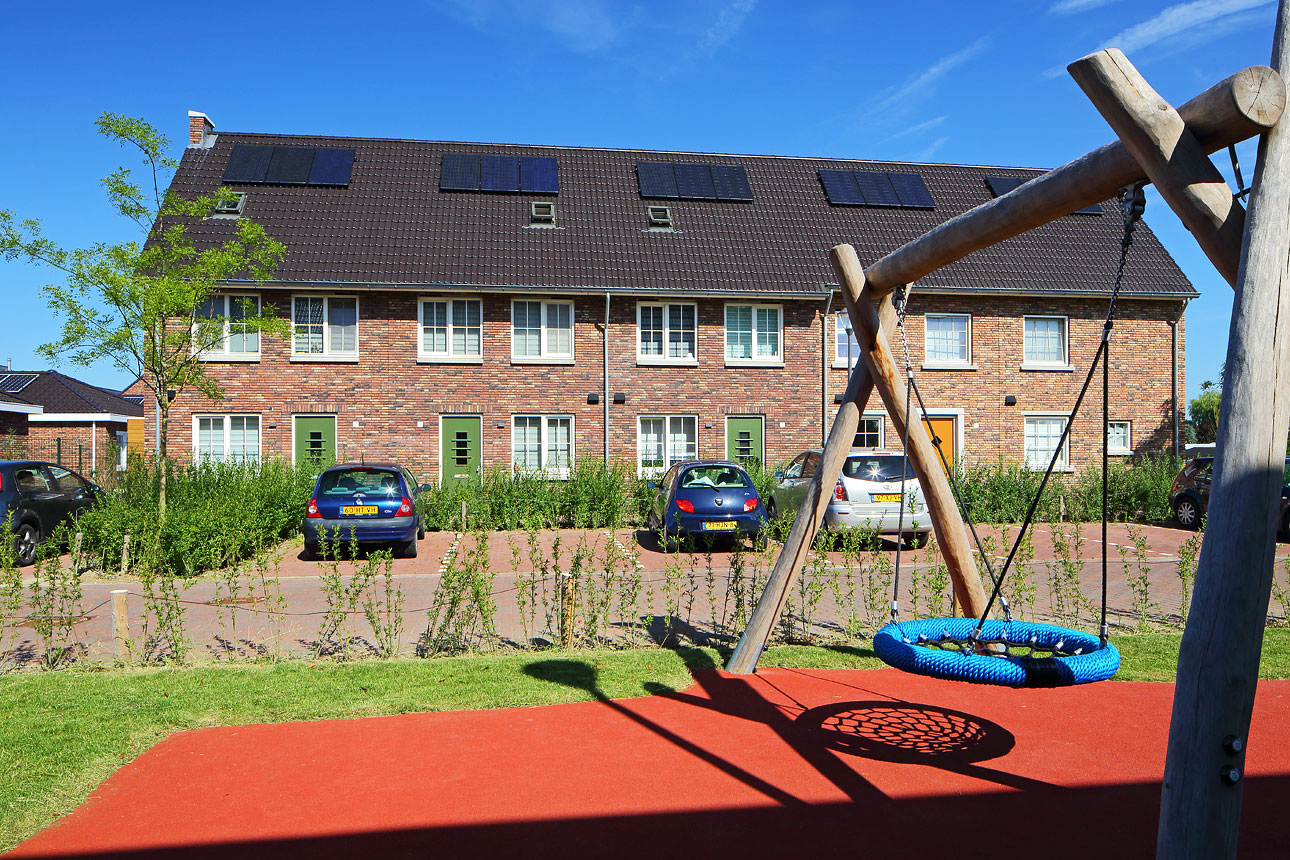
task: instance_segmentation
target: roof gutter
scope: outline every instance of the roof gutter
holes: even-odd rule
[[[400,291],[466,292],[479,293],[483,292],[531,295],[545,293],[598,296],[605,295],[700,297],[754,297],[821,301],[828,293],[828,288],[822,285],[819,290],[713,289],[651,289],[639,287],[576,286],[564,285],[509,285],[439,282],[409,283],[387,283],[339,281],[333,282],[313,280],[306,282],[272,280],[261,282],[250,280],[229,279],[219,283],[223,286],[243,288],[317,290],[341,290],[355,292]]]
[[[131,420],[142,420],[142,416],[135,416],[106,412],[78,413],[55,413],[31,414],[28,419],[30,422],[45,423],[89,423],[93,424],[100,421],[125,423]]]

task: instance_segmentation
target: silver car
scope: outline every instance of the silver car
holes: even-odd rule
[[[872,529],[880,533],[893,534],[899,531],[901,508],[901,475],[905,471],[905,502],[903,527],[906,534],[922,534],[931,530],[931,524],[918,480],[902,453],[853,448],[848,454],[825,515],[825,527],[837,529],[852,528]],[[822,459],[822,449],[813,449],[797,456],[784,471],[775,473],[777,480],[768,502],[767,513],[772,517],[797,512]]]

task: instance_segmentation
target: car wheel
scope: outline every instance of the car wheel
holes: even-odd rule
[[[1174,504],[1174,516],[1179,525],[1185,528],[1194,529],[1198,527],[1201,516],[1197,503],[1191,498],[1184,497],[1177,500]]]
[[[768,540],[765,530],[760,530],[752,535],[750,543],[753,550],[759,552],[766,549]]]
[[[766,514],[769,519],[776,519],[778,516],[777,508],[773,499],[773,498],[766,500]]]
[[[418,542],[415,537],[410,539],[399,548],[398,555],[403,558],[416,558],[418,554]]]
[[[35,560],[40,539],[39,531],[32,525],[28,523],[23,523],[15,530],[14,545],[14,553],[20,567],[32,564]]]
[[[315,560],[319,557],[320,551],[320,547],[317,543],[305,541],[301,556],[304,560]]]

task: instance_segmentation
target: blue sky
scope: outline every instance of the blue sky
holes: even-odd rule
[[[882,3],[749,0],[655,0],[649,4],[608,0],[390,0],[189,4],[140,0],[125,6],[77,1],[16,4],[6,12],[0,105],[1,208],[42,220],[48,235],[69,246],[130,238],[134,227],[110,212],[98,180],[134,157],[97,136],[92,123],[103,110],[142,117],[171,136],[177,154],[187,138],[187,110],[202,110],[223,130],[903,160],[1028,167],[1057,167],[1112,139],[1111,132],[1064,70],[1068,63],[1101,47],[1120,46],[1156,89],[1175,106],[1244,66],[1269,63],[1276,5],[1272,0],[1194,0],[1180,3],[1107,0]],[[1150,193],[1146,218],[1202,295],[1187,312],[1187,393],[1194,397],[1202,380],[1215,379],[1226,349],[1232,295],[1157,194]],[[59,332],[37,288],[56,279],[49,271],[0,260],[0,358],[24,369],[45,367],[33,351]],[[96,384],[120,387],[131,380],[110,366],[60,368]],[[1254,172],[1254,142],[1237,148],[1247,182]],[[1230,160],[1222,153],[1214,161],[1231,181]]]

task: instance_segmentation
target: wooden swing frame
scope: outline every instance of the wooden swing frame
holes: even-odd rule
[[[897,432],[909,440],[908,458],[922,486],[929,516],[965,616],[981,617],[987,601],[958,507],[921,420],[907,426],[905,385],[888,341],[895,319],[891,292],[969,254],[1109,198],[1124,186],[1148,179],[1191,232],[1216,269],[1236,291],[1225,378],[1210,513],[1180,657],[1162,800],[1157,857],[1235,857],[1245,747],[1273,571],[1277,512],[1290,411],[1290,327],[1268,323],[1290,316],[1290,132],[1279,126],[1287,92],[1278,70],[1290,68],[1290,0],[1280,0],[1271,65],[1241,70],[1175,110],[1156,93],[1118,49],[1100,51],[1072,63],[1067,69],[1120,138],[939,226],[864,268],[850,244],[834,246],[829,255],[863,359],[853,370],[817,469],[768,581],[726,668],[737,675],[753,672],[815,537],[869,398],[876,389]],[[1261,134],[1259,157],[1247,215],[1208,155]]]

